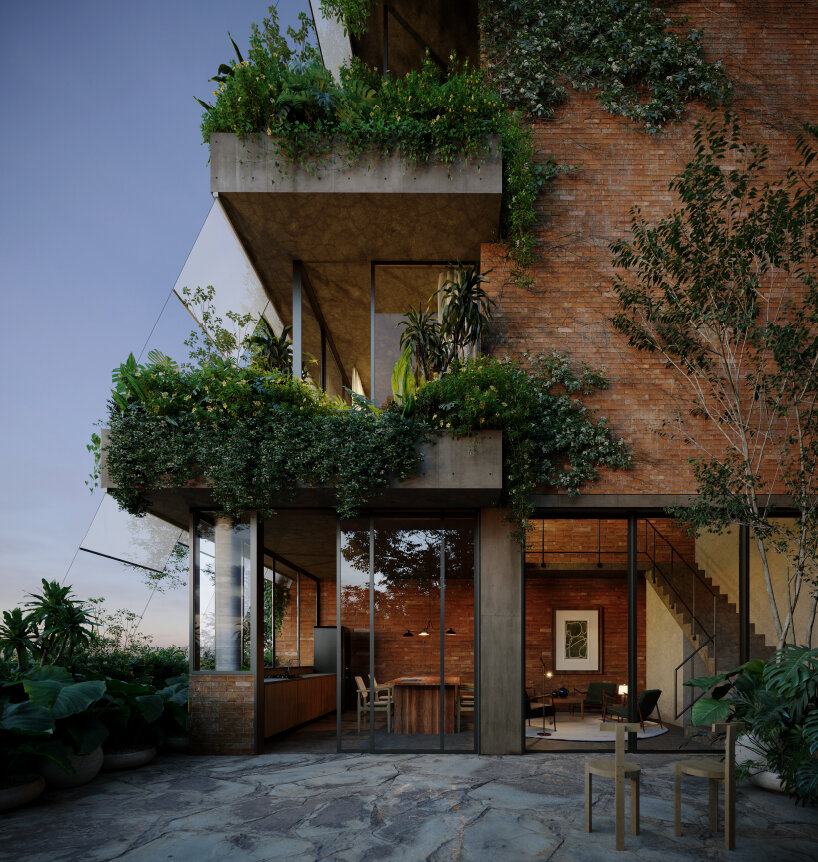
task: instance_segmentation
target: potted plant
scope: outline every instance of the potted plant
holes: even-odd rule
[[[108,732],[104,750],[103,769],[108,771],[138,767],[151,761],[156,755],[156,743],[160,735],[156,723],[162,715],[165,701],[148,685],[109,678],[100,717]]]
[[[101,722],[94,707],[105,694],[106,683],[100,680],[77,681],[64,667],[44,666],[30,669],[19,683],[31,703],[44,707],[50,714],[54,724],[49,741],[39,740],[36,748],[40,755],[37,770],[52,787],[75,787],[90,781],[99,771],[102,765],[102,743],[107,735],[107,730]]]
[[[777,785],[804,804],[818,802],[818,665],[818,649],[790,644],[777,651],[769,661],[752,660],[727,673],[690,680],[685,684],[703,689],[710,693],[694,703],[692,714],[693,724],[704,725],[727,720],[744,722],[746,729],[739,739],[751,756],[739,765],[739,772],[761,786],[771,788]]]
[[[5,699],[0,702],[0,758],[4,764],[4,774],[0,780],[0,812],[30,802],[42,793],[46,786],[45,779],[34,770],[34,760],[37,752],[36,743],[38,739],[48,738],[54,728],[54,722],[49,710],[42,706],[27,701],[12,703]]]

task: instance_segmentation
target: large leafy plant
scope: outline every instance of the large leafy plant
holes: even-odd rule
[[[818,803],[818,675],[818,648],[788,644],[776,652],[770,661],[752,660],[727,673],[690,680],[685,684],[703,689],[709,693],[695,702],[692,711],[693,724],[705,725],[727,719],[742,722],[747,726],[740,740],[757,756],[740,766],[744,772],[761,769],[770,771],[780,776],[784,788],[801,803]]]

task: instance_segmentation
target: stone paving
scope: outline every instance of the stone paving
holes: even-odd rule
[[[818,859],[818,810],[797,807],[786,797],[747,786],[738,791],[738,849],[731,854],[723,850],[723,836],[707,830],[707,782],[691,780],[685,787],[682,838],[673,837],[672,756],[635,755],[643,767],[641,835],[626,835],[627,851],[614,853],[612,782],[595,781],[594,834],[583,830],[583,754],[484,757],[472,755],[283,754],[251,758],[166,755],[137,771],[103,774],[93,782],[75,790],[50,791],[26,808],[0,815],[0,861],[5,862],[101,862],[105,860],[195,862],[284,859],[305,860],[573,860],[639,859],[664,861],[718,859],[801,862]]]

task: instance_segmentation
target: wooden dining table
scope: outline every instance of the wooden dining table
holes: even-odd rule
[[[406,676],[390,680],[387,684],[393,688],[394,727],[395,733],[412,734],[436,734],[440,732],[440,704],[441,680],[439,676]],[[443,681],[444,699],[444,733],[455,733],[456,706],[460,684],[460,676],[446,676]]]

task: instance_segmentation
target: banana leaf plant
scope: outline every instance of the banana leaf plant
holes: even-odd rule
[[[0,786],[12,786],[19,783],[34,771],[34,759],[42,753],[41,746],[50,742],[54,729],[54,720],[49,710],[43,706],[27,701],[13,703],[3,697],[0,701],[0,760],[4,765],[3,769],[4,773]]]
[[[786,791],[802,804],[818,802],[818,648],[788,644],[775,653],[769,661],[752,660],[726,673],[692,679],[685,684],[708,692],[693,705],[692,720],[695,725],[707,725],[728,720],[743,722],[746,727],[740,741],[758,757],[741,764],[742,772],[765,770],[778,774]]]

